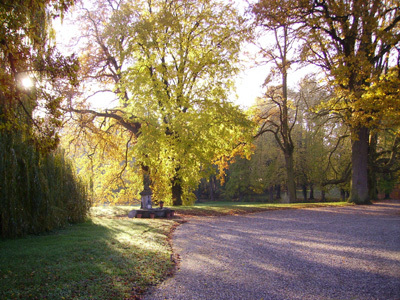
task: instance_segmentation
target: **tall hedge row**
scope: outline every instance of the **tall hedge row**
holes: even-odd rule
[[[62,227],[69,223],[76,223],[84,220],[90,205],[88,200],[86,187],[77,176],[71,164],[60,150],[47,154],[42,154],[27,142],[22,139],[18,134],[8,134],[0,133],[0,230],[2,238],[18,237],[28,234],[36,234]]]

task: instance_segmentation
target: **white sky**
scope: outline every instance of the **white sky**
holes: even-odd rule
[[[236,81],[236,90],[237,98],[234,102],[244,108],[246,107],[248,108],[254,104],[256,98],[262,96],[262,89],[261,87],[267,75],[267,71],[265,66],[261,66],[255,67],[250,66],[241,73],[240,73]]]
[[[245,64],[245,68],[236,79],[236,94],[232,95],[231,100],[242,108],[248,108],[254,104],[256,98],[262,96],[263,88],[262,90],[262,85],[268,73],[268,66],[254,66],[252,59],[248,58],[243,55],[244,60],[246,60]],[[68,23],[65,19],[62,25],[58,19],[53,22],[53,24],[57,33],[57,46],[63,49],[63,44],[75,36],[79,28],[73,24]],[[301,77],[305,75],[304,71],[299,71],[293,74],[289,74],[289,80],[291,86],[294,86]],[[95,100],[97,108],[104,108],[108,105],[100,104],[104,98],[108,100],[109,96],[104,95],[100,96],[97,96]],[[254,56],[258,49],[253,45],[244,46],[244,50]],[[244,0],[234,0],[238,5],[243,6]],[[297,81],[290,80],[292,78],[297,78]]]

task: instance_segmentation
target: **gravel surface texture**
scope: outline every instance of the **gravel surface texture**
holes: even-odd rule
[[[180,254],[181,262],[175,275],[151,290],[144,299],[168,299],[172,300],[185,299],[265,299],[400,299],[400,201],[378,203],[370,206],[361,206],[271,211],[248,215],[211,218],[192,218],[186,223],[177,228],[173,236],[174,252]]]

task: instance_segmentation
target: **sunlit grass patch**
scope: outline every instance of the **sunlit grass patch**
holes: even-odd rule
[[[289,209],[312,208],[316,207],[339,206],[347,206],[352,204],[345,202],[302,203],[264,203],[232,202],[207,202],[203,203],[199,203],[193,206],[182,207],[178,207],[174,208],[178,215],[189,216],[213,216],[236,215],[250,213],[260,212],[269,210],[280,209]]]
[[[173,220],[153,220],[92,218],[92,220],[49,235],[27,237],[22,239],[0,241],[0,299],[115,299],[134,298],[142,293],[150,285],[158,283],[169,273],[173,266],[171,259],[171,251],[168,244],[167,235],[174,224]]]
[[[128,206],[124,206],[120,205],[116,206],[112,205],[106,205],[102,206],[98,206],[92,207],[90,209],[90,215],[94,217],[110,217],[127,216],[129,212],[130,211],[134,209],[139,209],[141,205]]]
[[[292,209],[309,208],[333,206],[345,206],[352,205],[347,202],[326,202],[304,203],[268,203],[246,202],[213,201],[210,202],[198,203],[192,206],[184,206],[170,207],[176,211],[177,216],[213,216],[236,215],[250,213],[260,212],[268,210],[281,209]],[[91,208],[91,213],[93,216],[106,217],[127,216],[130,210],[139,208],[139,206],[100,206]]]

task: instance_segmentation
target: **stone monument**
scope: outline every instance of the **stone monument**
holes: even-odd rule
[[[152,199],[151,201],[152,192],[150,188],[145,189],[140,193],[141,197],[141,208],[144,209],[151,209],[152,207]]]
[[[148,173],[145,173],[143,177],[144,188],[142,192],[140,193],[141,197],[141,208],[144,209],[152,209],[152,199],[151,201],[152,192],[150,186],[150,178]]]

